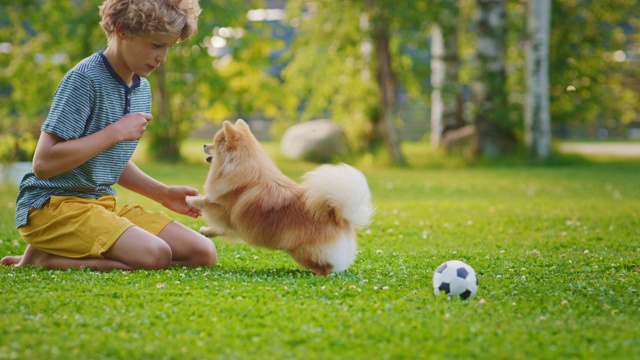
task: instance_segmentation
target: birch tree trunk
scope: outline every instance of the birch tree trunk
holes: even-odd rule
[[[434,149],[439,147],[442,134],[444,127],[443,120],[444,106],[442,96],[442,88],[445,77],[444,50],[444,41],[440,25],[434,24],[431,29],[431,83],[432,87],[431,96],[431,118],[430,122],[431,134],[431,145]]]
[[[459,18],[459,0],[451,0],[442,4],[439,23],[431,27],[431,62],[432,90],[431,98],[432,102],[431,115],[431,141],[432,147],[440,147],[442,136],[444,130],[462,127],[464,123],[462,112],[462,99],[458,77],[460,66],[460,62],[458,54],[458,34],[457,25]]]
[[[392,66],[389,40],[388,27],[384,15],[379,7],[374,4],[374,0],[367,0],[365,3],[370,13],[370,17],[373,25],[371,31],[377,63],[376,75],[380,90],[380,114],[382,119],[379,130],[382,134],[385,147],[392,157],[394,163],[400,165],[405,164],[405,160],[400,150],[399,138],[395,126],[395,118],[397,114],[396,89],[396,78]]]
[[[528,28],[529,36],[527,59],[527,97],[525,105],[525,143],[531,155],[538,160],[544,160],[550,155],[551,139],[549,104],[549,46],[551,5],[550,0],[529,0]]]
[[[477,49],[479,65],[479,82],[477,88],[478,111],[476,115],[476,123],[478,135],[479,154],[492,158],[504,156],[515,148],[516,141],[510,127],[508,113],[508,103],[506,91],[505,50],[505,16],[506,0],[477,0],[478,15],[477,20]]]

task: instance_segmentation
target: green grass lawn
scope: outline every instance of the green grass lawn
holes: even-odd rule
[[[640,359],[640,161],[590,161],[579,160],[559,161],[549,166],[492,164],[468,168],[420,159],[426,151],[415,144],[407,148],[413,168],[398,168],[363,165],[378,209],[371,227],[360,233],[360,255],[347,272],[319,279],[296,265],[287,255],[215,240],[219,253],[219,264],[210,268],[127,272],[53,271],[31,268],[0,268],[0,359],[105,359],[301,359],[435,359],[458,358],[506,359]],[[449,259],[461,259],[475,268],[481,283],[477,295],[468,301],[452,301],[432,295],[431,278],[436,266]],[[187,184],[200,188],[208,171],[199,154],[200,146],[193,145],[189,165],[152,164],[141,160],[141,168],[168,184]],[[21,253],[25,247],[13,225],[13,203],[16,191],[6,187],[0,191],[0,255]],[[278,160],[284,172],[296,179],[313,165]],[[156,210],[160,206],[123,190],[119,194],[122,201],[137,202]],[[177,220],[198,229],[202,221],[176,215]]]

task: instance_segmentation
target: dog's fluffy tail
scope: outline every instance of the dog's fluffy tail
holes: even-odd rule
[[[360,171],[346,164],[338,165],[323,165],[305,174],[301,185],[305,195],[306,206],[316,218],[326,216],[329,210],[335,210],[336,216],[349,222],[356,228],[361,228],[370,224],[375,209],[371,201],[371,195],[366,178]]]

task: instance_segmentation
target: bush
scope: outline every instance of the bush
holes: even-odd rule
[[[31,161],[36,147],[37,141],[33,135],[27,131],[19,135],[12,134],[0,135],[0,163],[10,163],[22,161]]]

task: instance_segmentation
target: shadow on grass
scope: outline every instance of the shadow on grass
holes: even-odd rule
[[[213,275],[236,280],[240,279],[256,281],[257,280],[295,280],[299,279],[312,280],[317,280],[318,282],[333,281],[340,279],[344,279],[351,278],[355,276],[360,276],[360,272],[348,271],[337,273],[333,273],[327,276],[316,276],[314,272],[301,268],[279,266],[269,267],[229,266],[214,266],[209,269]]]

